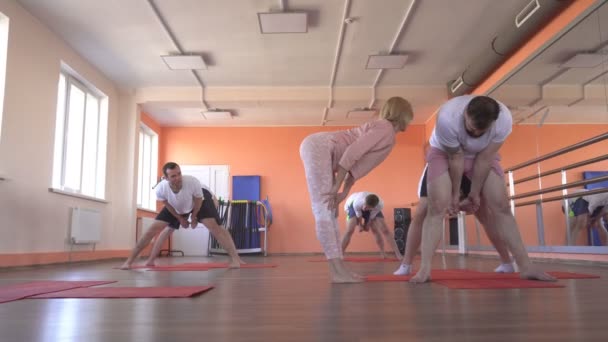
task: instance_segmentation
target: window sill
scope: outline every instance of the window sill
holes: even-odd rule
[[[61,190],[60,189],[52,188],[48,188],[49,192],[56,193],[62,195],[83,199],[96,202],[108,204],[109,202],[106,200],[97,198],[90,196],[75,193]]]
[[[148,209],[144,208],[138,206],[137,209],[137,210],[151,213],[157,214],[159,213],[155,210]]]

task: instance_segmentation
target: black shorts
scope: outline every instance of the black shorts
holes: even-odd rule
[[[217,224],[220,225],[221,223],[219,215],[211,194],[207,189],[203,189],[203,203],[201,208],[198,213],[197,218],[198,223],[203,219],[208,218],[214,218]],[[168,223],[168,226],[174,229],[179,229],[180,225],[179,221],[176,217],[172,215],[168,209],[165,206],[161,211],[156,217],[156,220],[162,221]],[[186,219],[188,219],[191,213],[180,215]]]
[[[356,218],[356,212],[354,208],[353,203],[352,203],[348,206],[347,213],[347,220],[348,220],[352,218]],[[364,225],[368,224],[371,213],[371,210],[362,210],[362,217],[364,220]],[[377,218],[385,218],[381,210],[375,217],[374,219]]]
[[[575,201],[570,204],[570,216],[576,217],[585,214],[589,214],[589,202],[584,199],[581,197],[582,198],[577,198]]]
[[[593,220],[597,219],[601,214],[605,206],[599,206],[595,208],[593,212],[589,213],[589,202],[581,197],[582,198],[577,198],[574,202],[570,204],[570,209],[569,216],[574,217],[582,215],[589,215],[589,218]]]
[[[424,197],[428,197],[427,184],[427,172],[428,164],[423,171],[423,175],[420,181],[419,185],[418,194],[420,198]],[[471,188],[471,181],[463,174],[461,181],[460,192],[461,190],[461,198],[465,198],[469,195]]]

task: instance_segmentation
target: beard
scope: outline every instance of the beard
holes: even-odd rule
[[[465,129],[467,133],[470,137],[477,138],[481,137],[485,132],[478,134],[476,134],[472,132],[467,129]]]

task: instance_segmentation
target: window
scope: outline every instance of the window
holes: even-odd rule
[[[9,21],[8,17],[0,13],[0,137],[1,139],[2,130],[3,106],[5,90],[6,66],[8,45],[8,41]]]
[[[76,78],[72,72],[62,71],[59,78],[55,140],[53,178],[53,188],[72,193],[89,196],[103,200],[105,196],[105,182],[108,112],[108,98],[81,78]]]
[[[137,204],[139,208],[152,210],[156,210],[156,198],[155,193],[151,188],[157,183],[158,153],[158,135],[148,127],[142,124],[140,128],[139,137],[139,144],[138,177],[138,183]]]

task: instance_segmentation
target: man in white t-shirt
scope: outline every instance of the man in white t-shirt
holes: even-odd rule
[[[130,269],[132,264],[139,254],[150,242],[155,235],[161,232],[155,243],[151,253],[145,265],[154,267],[154,260],[159,253],[162,245],[173,231],[181,228],[195,228],[199,222],[203,224],[229,254],[231,268],[239,268],[242,262],[239,257],[234,243],[230,234],[220,226],[220,219],[213,200],[213,196],[207,188],[203,189],[200,183],[194,176],[182,176],[179,165],[170,161],[163,166],[163,172],[165,179],[158,184],[156,188],[157,201],[163,201],[164,207],[156,217],[155,221],[136,245],[129,257],[121,267],[121,269]],[[187,222],[190,216],[192,221]]]
[[[342,241],[342,252],[344,253],[357,226],[360,226],[360,231],[372,231],[375,237],[376,242],[380,250],[382,258],[386,258],[384,247],[384,239],[386,239],[391,246],[397,258],[401,259],[401,255],[395,240],[391,234],[385,221],[382,211],[384,204],[380,197],[373,193],[369,192],[357,192],[350,195],[345,202],[344,208],[347,218],[347,229]]]
[[[502,239],[513,256],[520,269],[520,277],[528,279],[555,281],[553,277],[539,270],[531,264],[514,218],[510,210],[504,179],[504,174],[499,162],[498,151],[507,137],[511,133],[512,125],[511,113],[506,106],[489,97],[468,95],[452,98],[439,109],[436,125],[430,139],[430,149],[427,155],[427,175],[428,209],[423,225],[421,268],[410,281],[419,283],[430,280],[432,257],[441,236],[442,222],[446,214],[457,214],[462,208],[470,212],[476,212],[482,207],[481,211],[492,214],[487,219],[491,224],[486,227],[490,239]],[[462,202],[460,197],[463,174],[470,182],[470,188],[467,196]]]

